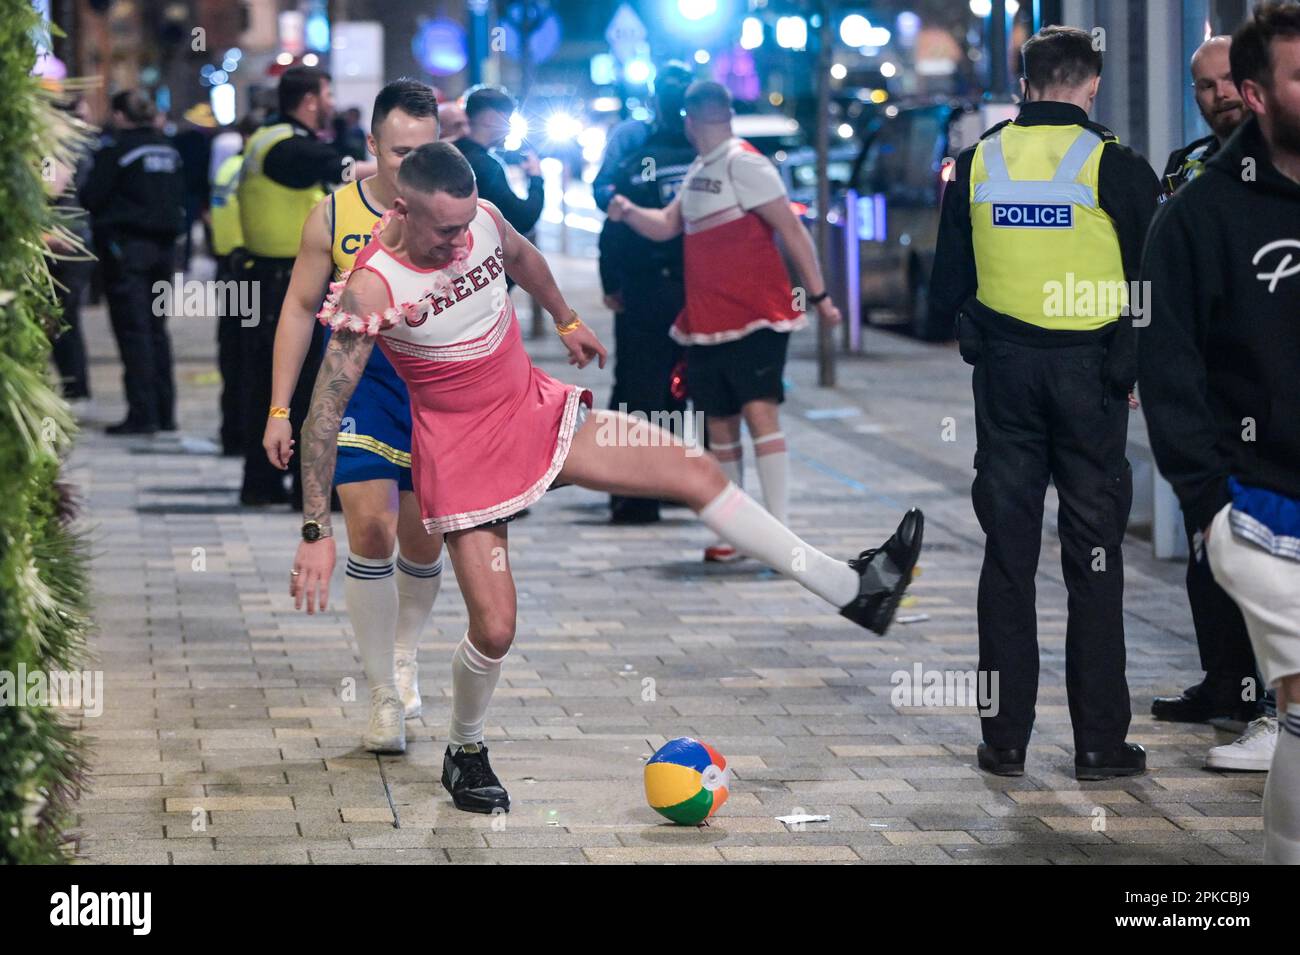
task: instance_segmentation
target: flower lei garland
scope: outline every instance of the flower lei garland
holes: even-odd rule
[[[468,249],[459,249],[445,268],[434,275],[434,288],[416,302],[405,302],[366,316],[340,310],[339,305],[342,294],[354,269],[344,270],[337,279],[329,284],[328,292],[317,317],[320,323],[336,331],[340,329],[373,337],[409,318],[414,318],[425,310],[429,301],[436,295],[451,293],[453,285],[444,272],[450,272],[458,277],[465,274]],[[376,223],[371,232],[372,241],[378,241],[379,235],[396,213],[390,209]]]

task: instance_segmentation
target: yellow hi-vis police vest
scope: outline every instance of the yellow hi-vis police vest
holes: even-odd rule
[[[275,182],[264,174],[263,165],[267,153],[272,147],[296,134],[293,126],[286,122],[260,128],[249,139],[244,152],[245,157],[238,189],[238,202],[245,247],[252,255],[275,258],[294,258],[298,251],[303,226],[311,210],[326,194],[319,185],[297,190]]]
[[[333,192],[330,198],[332,210],[332,226],[331,249],[335,279],[344,271],[352,269],[356,258],[371,240],[371,234],[375,224],[382,216],[382,212],[373,206],[363,186],[364,180],[356,180]]]
[[[1007,124],[977,144],[971,168],[970,204],[977,277],[977,300],[991,309],[1031,324],[1054,330],[1095,330],[1115,320],[1128,302],[1118,234],[1098,199],[1098,171],[1105,140],[1092,130],[1075,125],[1023,125]]]
[[[225,256],[243,245],[243,241],[237,193],[238,179],[243,160],[242,153],[228,157],[218,168],[213,181],[210,203],[213,250],[216,255]]]

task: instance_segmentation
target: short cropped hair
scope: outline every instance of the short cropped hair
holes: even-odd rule
[[[1095,46],[1091,35],[1080,28],[1048,25],[1029,38],[1021,47],[1023,75],[1029,87],[1036,90],[1077,87],[1100,75],[1102,71],[1102,51]]]
[[[411,151],[402,161],[398,174],[399,184],[423,193],[444,192],[455,198],[468,198],[476,188],[475,175],[470,165],[456,146],[447,142],[439,141],[424,144]]]
[[[489,110],[496,111],[508,117],[515,111],[516,105],[514,100],[504,89],[497,87],[483,86],[472,91],[465,102],[465,111],[468,119],[472,121],[479,113]]]
[[[684,108],[688,116],[697,121],[708,123],[726,122],[730,119],[732,111],[732,100],[729,91],[721,84],[714,81],[702,80],[692,83],[686,91],[684,99]]]
[[[142,91],[133,89],[118,92],[111,98],[111,110],[123,113],[128,121],[136,126],[151,126],[158,112],[152,99]]]
[[[371,123],[372,131],[377,130],[389,113],[396,109],[416,118],[433,117],[437,120],[438,106],[436,94],[431,86],[409,77],[403,77],[389,83],[383,87],[375,99],[372,112]]]
[[[320,68],[298,65],[286,69],[280,78],[277,91],[278,111],[281,116],[287,116],[297,109],[308,95],[321,93],[322,84],[331,80],[330,74]]]
[[[1270,45],[1274,39],[1300,37],[1300,3],[1270,1],[1256,7],[1251,17],[1234,33],[1230,50],[1230,67],[1233,80],[1239,89],[1245,80],[1253,80],[1265,87],[1271,87],[1273,67]]]

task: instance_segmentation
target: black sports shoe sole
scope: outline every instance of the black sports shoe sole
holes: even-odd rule
[[[450,779],[445,769],[444,770],[441,779],[442,784],[452,799],[455,808],[462,811],[481,814],[492,814],[499,809],[508,813],[510,809],[510,803],[508,797],[504,805],[498,804],[489,805],[482,803],[462,801],[458,798],[452,787]]]
[[[900,529],[914,513],[916,525],[911,548],[905,566],[899,568],[901,575],[892,592],[870,621],[869,629],[881,636],[885,634],[905,593],[913,578],[913,573],[921,552],[924,528],[924,513],[917,508],[912,508],[900,524]]]

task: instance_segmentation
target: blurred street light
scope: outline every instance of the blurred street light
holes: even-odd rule
[[[778,19],[776,25],[776,38],[778,45],[784,48],[798,50],[806,48],[808,33],[806,20],[800,16],[785,16]]]
[[[677,4],[678,10],[682,17],[690,21],[700,20],[710,16],[717,11],[717,0],[678,0]]]

